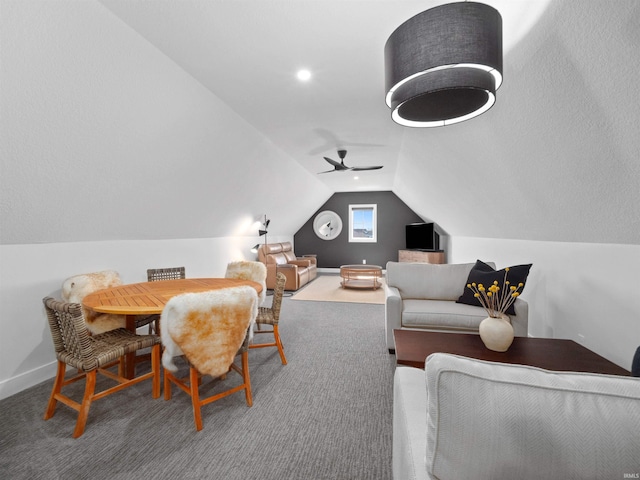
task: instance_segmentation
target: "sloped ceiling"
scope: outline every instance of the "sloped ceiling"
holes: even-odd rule
[[[339,160],[336,149],[348,149],[346,164],[350,166],[384,165],[384,170],[361,173],[357,182],[352,173],[325,175],[317,177],[335,191],[393,189],[398,156],[406,129],[390,121],[390,112],[384,102],[384,46],[388,37],[401,22],[444,1],[350,0],[271,0],[263,1],[155,0],[151,2],[123,0],[100,0],[106,7],[190,74],[314,175],[329,168],[323,156]],[[550,0],[533,0],[521,2],[495,0],[490,3],[500,10],[504,20],[504,50],[508,52],[523,40],[547,8]],[[294,75],[299,68],[308,68],[314,75],[309,83],[300,83]]]
[[[127,114],[127,130],[142,134],[100,140],[97,166],[50,164],[47,173],[54,182],[72,173],[81,198],[63,214],[83,218],[98,232],[68,235],[74,239],[123,238],[161,238],[217,236],[234,230],[239,217],[257,211],[281,212],[281,233],[293,234],[334,191],[391,190],[425,219],[436,221],[447,233],[466,236],[602,243],[640,243],[640,115],[635,84],[640,65],[640,2],[633,0],[605,1],[552,0],[486,1],[502,13],[504,25],[504,81],[494,107],[482,116],[460,124],[436,129],[410,129],[393,124],[384,101],[383,46],[391,32],[406,19],[441,2],[382,0],[248,0],[240,1],[180,0],[55,1],[57,9],[66,4],[65,18],[45,17],[45,1],[31,12],[39,21],[23,14],[24,25],[12,25],[9,48],[23,49],[30,28],[43,39],[30,50],[9,56],[14,63],[32,53],[52,60],[39,79],[26,82],[38,92],[45,77],[49,96],[64,84],[63,68],[72,66],[80,84],[87,81],[135,96],[122,100],[114,94],[78,97],[76,108],[62,108],[67,128],[90,122],[86,104],[100,111],[100,123],[79,130],[84,136],[52,142],[54,157],[91,151],[83,142],[95,140],[89,131],[123,121],[121,111],[132,102],[136,110]],[[12,218],[15,235],[3,232],[3,242],[48,241],[32,216],[14,213],[26,202],[34,213],[45,207],[33,199],[33,177],[11,164],[11,195],[3,194],[3,219]],[[337,159],[335,150],[348,148],[348,165],[385,165],[373,173],[316,175],[327,167],[323,155]],[[15,148],[5,150],[28,168],[30,150],[19,143],[35,120],[20,113],[23,125],[10,127]],[[132,150],[147,163],[149,151],[164,162],[152,171],[153,187],[140,188],[141,173],[131,166]],[[85,208],[89,191],[109,195],[114,190],[116,208],[91,198],[103,221],[93,224]],[[303,84],[294,79],[297,68],[310,68],[313,80]],[[55,47],[65,41],[79,45],[72,54]],[[11,87],[26,88],[23,78],[9,77]],[[25,2],[2,0],[2,4],[23,10]],[[131,174],[127,181],[110,173],[114,168]],[[109,75],[86,75],[94,67],[102,74],[113,66]],[[180,169],[171,165],[177,156],[186,160]],[[149,127],[149,116],[168,124]],[[209,213],[220,204],[228,205],[226,212]],[[167,169],[178,192],[171,195]],[[139,99],[150,87],[154,93],[142,103]],[[57,75],[61,85],[51,86],[51,72]],[[209,175],[213,197],[204,193]],[[274,175],[279,188],[265,187]],[[191,118],[187,122],[171,121],[177,115]],[[53,21],[77,27],[53,28]],[[73,53],[78,53],[81,63],[73,64]],[[158,91],[167,96],[158,106]],[[156,134],[166,132],[158,147]],[[216,159],[202,170],[206,158]],[[3,64],[7,48],[3,40]]]

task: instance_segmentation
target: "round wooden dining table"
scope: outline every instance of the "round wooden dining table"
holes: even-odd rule
[[[97,291],[84,297],[83,302],[83,307],[102,313],[124,315],[126,319],[126,328],[132,332],[136,331],[136,317],[142,315],[161,314],[166,303],[174,296],[186,293],[195,293],[231,287],[246,285],[254,287],[259,295],[262,291],[262,285],[254,281],[229,278],[189,278],[136,283],[114,287]],[[135,353],[127,357],[125,365],[125,375],[128,379],[133,377],[135,366]]]

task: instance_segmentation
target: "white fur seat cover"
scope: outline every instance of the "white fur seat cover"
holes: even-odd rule
[[[165,348],[162,359],[163,367],[174,373],[177,369],[172,358],[184,354],[192,365],[200,372],[216,377],[227,373],[237,353],[244,341],[247,331],[251,332],[258,310],[258,297],[255,289],[249,286],[240,286],[199,293],[190,293],[176,296],[167,302],[160,319],[162,342]]]
[[[82,304],[82,300],[87,295],[103,289],[119,286],[123,284],[118,272],[111,270],[106,270],[98,272],[76,275],[68,278],[63,282],[62,289],[62,299],[66,302]],[[95,335],[119,328],[126,328],[126,318],[122,315],[117,315],[94,312],[95,311],[83,308],[83,313],[88,330]]]
[[[249,261],[235,261],[228,263],[226,271],[225,278],[233,278],[253,281],[262,285],[262,290],[259,297],[260,305],[266,300],[266,284],[267,270],[266,265],[261,262]]]

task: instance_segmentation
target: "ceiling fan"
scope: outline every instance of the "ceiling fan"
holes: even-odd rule
[[[340,159],[340,163],[334,160],[327,157],[323,157],[326,161],[334,167],[332,170],[324,171],[318,174],[325,173],[337,172],[350,171],[357,171],[374,170],[383,168],[383,166],[371,166],[353,167],[349,167],[344,164],[344,159],[347,153],[347,150],[338,150],[337,152]]]

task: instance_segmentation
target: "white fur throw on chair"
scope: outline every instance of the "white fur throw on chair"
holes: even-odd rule
[[[85,296],[96,291],[121,285],[123,284],[117,271],[110,270],[107,270],[93,273],[81,274],[70,277],[63,282],[62,289],[62,299],[66,302],[81,304]],[[83,308],[83,313],[88,330],[95,335],[119,328],[126,328],[126,316],[100,313]]]
[[[262,290],[259,297],[260,305],[266,300],[266,282],[267,272],[266,265],[261,262],[249,261],[236,261],[234,262],[230,262],[227,266],[225,278],[233,278],[245,280],[250,280],[262,284]]]
[[[251,334],[258,309],[258,297],[255,289],[249,286],[240,286],[198,293],[189,293],[176,296],[170,299],[165,306],[160,319],[162,344],[165,348],[162,359],[163,367],[174,373],[177,369],[172,358],[184,354],[192,365],[201,373],[217,377],[227,373],[248,332]]]

